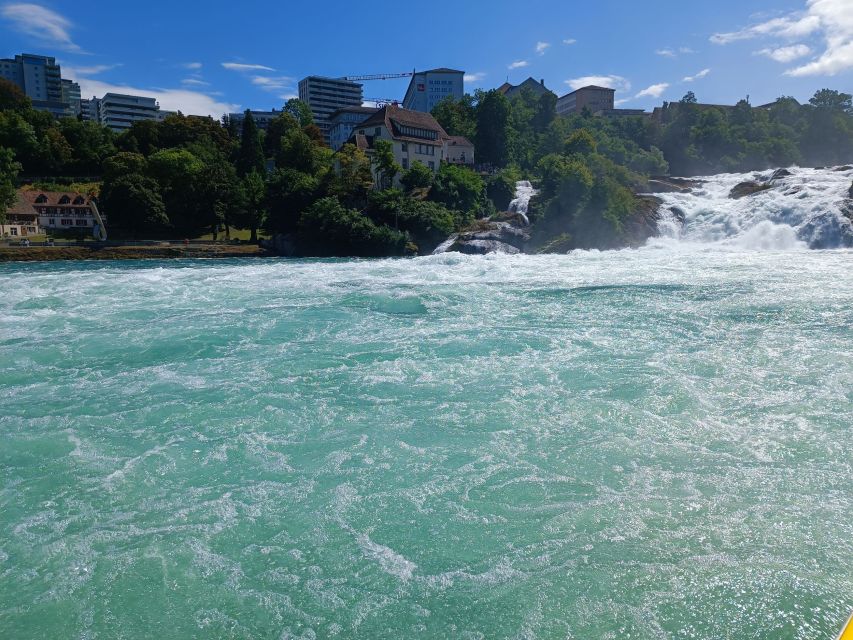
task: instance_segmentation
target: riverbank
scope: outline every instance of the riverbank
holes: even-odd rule
[[[274,255],[257,245],[217,245],[211,244],[186,246],[172,245],[100,247],[96,246],[47,247],[0,247],[0,262],[78,260],[126,260],[149,259],[178,259],[257,257],[269,257]]]

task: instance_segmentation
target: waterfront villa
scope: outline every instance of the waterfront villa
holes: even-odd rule
[[[0,230],[0,234],[11,237],[37,234],[52,230],[75,230],[81,232],[91,233],[97,223],[92,210],[91,197],[77,192],[59,192],[23,189],[17,192],[16,202],[7,212],[7,224]]]

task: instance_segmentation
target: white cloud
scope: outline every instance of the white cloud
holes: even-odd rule
[[[694,54],[697,52],[696,51],[689,47],[680,47],[679,49],[679,53],[684,54]]]
[[[811,35],[821,28],[820,19],[815,15],[799,13],[795,13],[784,17],[777,18],[746,28],[737,31],[724,33],[718,33],[711,36],[710,41],[715,44],[724,45],[737,41],[753,39],[766,36],[790,38],[796,38]],[[831,2],[846,3],[848,0],[827,0]],[[811,4],[828,1],[826,0],[810,0]]]
[[[508,69],[512,70],[529,66],[529,62],[525,60],[518,60],[520,61],[515,61],[509,65],[508,64]]]
[[[14,28],[35,39],[56,48],[70,52],[83,53],[82,49],[72,41],[70,30],[73,25],[67,18],[41,5],[26,3],[11,3],[3,6],[0,10],[0,16],[13,23]]]
[[[577,43],[577,40],[573,38],[567,38],[562,41],[564,45],[573,45]]]
[[[631,90],[631,83],[623,77],[615,75],[609,75],[605,76],[585,76],[565,81],[571,88],[575,90],[592,85],[601,86],[614,89],[620,92],[627,92]]]
[[[655,52],[657,55],[665,57],[676,58],[677,56],[676,52],[673,49],[667,48],[663,49],[660,49]]]
[[[185,63],[181,65],[179,65],[183,68],[191,70],[198,70],[202,68],[202,63],[198,62],[188,62],[190,63]]]
[[[285,76],[251,76],[251,83],[261,88],[262,90],[274,92],[291,88],[294,82],[294,78]]]
[[[247,71],[275,71],[275,69],[268,66],[256,64],[248,64],[232,62],[223,62],[220,66],[228,70],[244,72]]]
[[[655,51],[656,54],[663,57],[677,58],[681,55],[685,55],[697,53],[689,47],[680,47],[677,49],[670,47],[666,47]]]
[[[683,78],[683,82],[691,83],[697,80],[705,77],[711,73],[711,69],[706,68],[692,76],[687,76]]]
[[[542,55],[546,53],[547,49],[551,47],[551,43],[539,41],[541,42],[537,42],[535,49],[537,54]]]
[[[197,78],[186,78],[181,81],[183,85],[190,86],[197,86],[201,87],[206,86],[210,86],[210,83]]]
[[[486,78],[486,74],[482,72],[473,73],[465,74],[463,78],[464,82],[469,83],[476,83],[481,82]]]
[[[755,55],[762,55],[781,63],[788,63],[807,56],[811,54],[812,50],[808,45],[801,44],[772,49],[768,48],[755,52]]]
[[[619,107],[629,102],[630,102],[630,98],[627,98],[623,99],[615,100],[614,105],[617,107]]]
[[[658,98],[670,87],[670,83],[661,83],[652,85],[636,94],[635,98],[650,97],[654,98]]]
[[[786,75],[793,76],[807,76],[822,75],[831,76],[853,69],[853,4],[848,0],[809,0],[808,5],[809,14],[820,21],[824,39],[826,44],[826,49],[817,59],[804,65],[786,71]]]
[[[82,77],[78,79],[81,88],[81,93],[84,97],[93,96],[100,97],[109,92],[143,96],[157,99],[162,109],[181,112],[188,115],[209,115],[217,119],[223,114],[239,111],[239,105],[218,101],[206,93],[183,88],[169,89],[146,89],[123,85],[115,85],[97,80]]]
[[[298,94],[294,93],[287,93],[279,96],[279,98],[285,101],[287,101],[291,99],[297,99],[299,98]]]
[[[77,78],[79,76],[84,76],[97,75],[122,66],[122,64],[107,64],[78,67],[66,65],[62,64],[62,75],[71,79]]]

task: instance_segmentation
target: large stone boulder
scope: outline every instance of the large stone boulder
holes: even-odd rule
[[[768,183],[761,183],[754,181],[748,181],[737,184],[731,191],[729,195],[730,199],[741,199],[767,190],[773,187]]]
[[[658,223],[660,219],[660,208],[663,203],[661,199],[654,196],[642,195],[636,197],[637,206],[633,214],[623,223],[623,231],[624,241],[627,246],[634,247],[642,246],[651,238],[659,235]]]
[[[530,235],[526,229],[508,222],[493,222],[484,220],[476,222],[473,229],[459,233],[456,240],[446,251],[470,254],[505,253],[512,254],[523,252],[530,239]]]
[[[851,183],[851,186],[848,193],[850,198],[853,198],[853,183]]]

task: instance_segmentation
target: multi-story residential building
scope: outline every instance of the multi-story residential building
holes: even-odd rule
[[[339,109],[330,115],[329,120],[330,125],[329,136],[329,142],[330,146],[334,151],[338,151],[350,138],[353,130],[360,124],[379,110],[375,107],[353,106]]]
[[[265,131],[268,129],[270,122],[282,114],[281,110],[272,109],[271,111],[267,111],[249,110],[258,129]],[[229,122],[236,123],[239,131],[246,116],[244,112],[239,113],[228,113]]]
[[[507,82],[500,86],[497,90],[509,99],[521,94],[523,90],[528,90],[538,97],[552,92],[546,87],[544,79],[538,81],[531,77],[518,85],[513,85]]]
[[[615,89],[591,85],[576,90],[557,99],[556,110],[558,115],[568,115],[580,113],[587,108],[593,113],[615,110]]]
[[[68,115],[72,117],[76,117],[81,114],[81,90],[79,84],[73,81],[66,79],[61,79],[62,102],[68,105]]]
[[[329,133],[331,126],[329,119],[332,114],[339,109],[354,106],[361,106],[363,101],[363,85],[341,78],[332,78],[317,76],[310,76],[301,80],[298,85],[299,99],[306,103],[312,111],[315,123],[320,129],[328,145],[329,142]]]
[[[171,112],[161,112],[158,103],[154,98],[121,94],[108,93],[99,99],[94,97],[89,101],[84,101],[83,105],[89,112],[89,119],[94,112],[97,122],[117,132],[121,132],[130,128],[134,122],[148,120],[160,121]],[[84,119],[88,117],[84,114]]]
[[[403,101],[403,108],[410,110],[430,113],[434,107],[445,98],[450,97],[461,100],[464,94],[464,71],[455,70],[446,68],[440,68],[427,71],[414,72]]]
[[[58,117],[69,115],[69,104],[63,101],[63,92],[60,66],[56,64],[55,58],[30,54],[21,54],[12,59],[0,59],[0,76],[16,85],[30,98],[35,109],[49,112]]]
[[[76,230],[91,233],[97,224],[93,211],[90,197],[77,192],[56,192],[33,190],[19,191],[19,198],[28,204],[30,208],[38,217],[39,226],[46,230]],[[100,217],[106,222],[105,215]]]
[[[448,146],[453,141],[431,114],[405,109],[394,104],[382,108],[355,128],[351,137],[351,142],[371,156],[377,140],[386,140],[391,143],[395,160],[404,170],[408,170],[416,162],[420,162],[434,172],[438,171],[441,162],[448,160]],[[473,145],[469,147],[457,139],[458,151],[449,152],[456,158],[461,158],[462,147],[465,146],[466,162],[469,153],[473,161]],[[374,172],[374,177],[379,187],[379,176]],[[395,185],[399,185],[399,175],[395,180]]]

